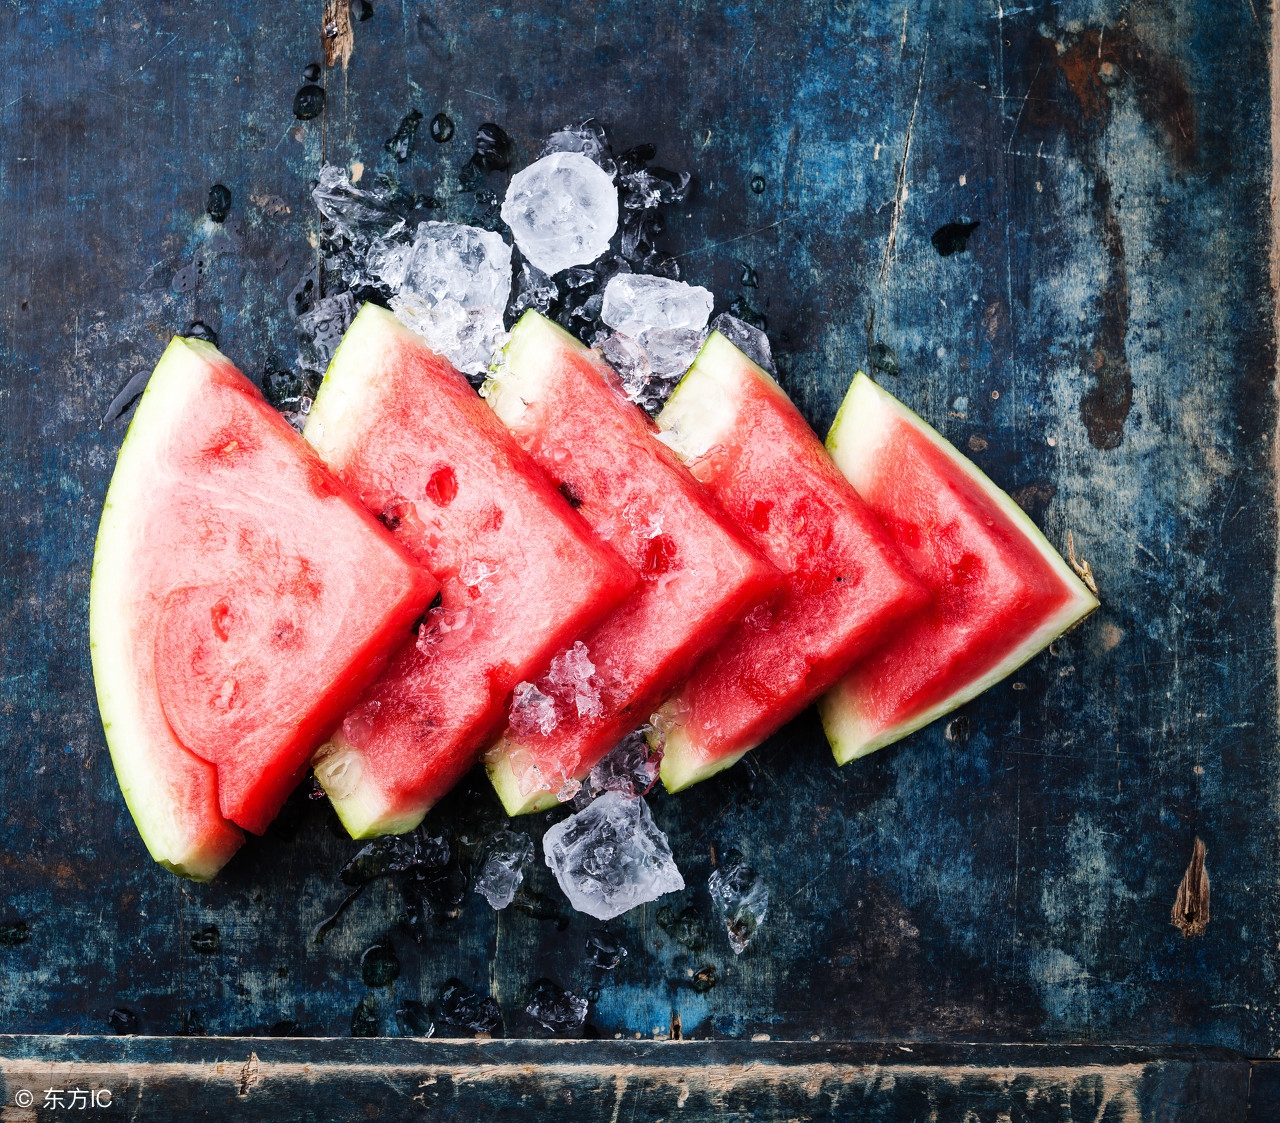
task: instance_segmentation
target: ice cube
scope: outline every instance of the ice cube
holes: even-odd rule
[[[586,942],[586,953],[588,961],[597,968],[608,971],[613,970],[628,953],[626,948],[608,931],[602,930],[590,934]]]
[[[510,182],[501,212],[524,256],[548,276],[574,265],[590,263],[606,251],[617,226],[619,205],[612,177],[589,158],[577,152],[559,152],[543,157],[515,175]]]
[[[708,881],[708,888],[714,905],[725,925],[730,944],[736,955],[743,952],[767,917],[769,898],[768,888],[763,879],[745,860],[741,854],[731,851],[725,854],[720,865],[712,871]]]
[[[666,381],[677,381],[692,364],[702,346],[706,336],[705,330],[678,328],[649,328],[640,334],[639,341],[645,350],[654,376]]]
[[[658,779],[663,753],[663,736],[652,725],[645,725],[624,738],[592,768],[575,799],[575,808],[581,809],[607,791],[617,791],[630,799],[647,795]]]
[[[533,855],[533,843],[527,834],[502,829],[487,839],[480,850],[484,860],[475,881],[474,890],[485,898],[493,909],[500,910],[509,906],[523,880],[523,866]]]
[[[580,640],[553,659],[547,677],[547,683],[553,695],[576,710],[579,717],[600,717],[603,712],[599,684],[592,682],[596,668],[590,660],[588,647]]]
[[[510,290],[512,249],[499,234],[471,226],[433,221],[420,223],[414,237],[412,254],[406,268],[402,292],[415,294],[431,304],[448,299],[456,301],[464,308],[505,308]]]
[[[559,152],[573,152],[581,154],[596,163],[612,178],[616,176],[617,166],[612,156],[611,148],[603,127],[593,119],[588,119],[576,125],[567,125],[553,133],[546,139],[539,154],[540,158]]]
[[[653,372],[647,354],[638,341],[623,333],[616,333],[607,337],[601,344],[601,350],[606,360],[619,375],[625,392],[632,401],[638,401],[648,386]]]
[[[666,278],[632,273],[620,273],[611,278],[606,288],[602,318],[607,325],[617,330],[627,330],[624,325],[639,323],[643,328],[678,329],[700,332],[705,329],[713,304],[712,294],[705,288]]]
[[[580,1029],[585,1019],[588,1008],[587,999],[571,993],[549,979],[542,978],[535,983],[525,1012],[552,1032],[569,1032]]]
[[[520,736],[529,736],[537,732],[544,736],[550,734],[558,724],[554,698],[540,691],[533,683],[525,681],[515,687],[508,720],[513,731]]]
[[[776,375],[776,367],[774,363],[768,338],[763,331],[727,312],[717,316],[711,325],[711,330],[718,331],[754,362],[772,375]]]
[[[629,799],[619,792],[608,791],[583,810],[548,829],[543,840],[545,860],[574,908],[601,920],[608,920],[632,908],[685,887],[665,836],[655,825],[644,799]]]

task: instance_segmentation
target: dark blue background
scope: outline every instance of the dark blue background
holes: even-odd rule
[[[453,5],[375,0],[346,70],[328,71],[326,116],[301,124],[290,113],[304,64],[322,59],[318,3],[2,4],[0,8],[0,859],[0,922],[26,919],[30,940],[0,950],[0,1030],[103,1033],[111,1006],[136,1010],[144,1033],[175,1034],[194,1008],[212,1033],[256,1033],[287,1017],[312,1034],[344,1034],[361,998],[360,951],[389,937],[405,971],[372,999],[387,1033],[399,998],[424,998],[454,974],[500,999],[509,1035],[545,1033],[520,1011],[534,978],[600,991],[588,1019],[604,1036],[666,1034],[677,1010],[686,1035],[1218,1043],[1263,1055],[1277,1049],[1277,840],[1273,306],[1268,274],[1268,16],[1261,2],[948,4],[933,0]],[[773,915],[756,943],[736,960],[721,935],[699,956],[670,941],[649,905],[617,925],[631,954],[611,977],[583,965],[584,916],[567,926],[489,908],[476,896],[419,951],[403,932],[393,885],[372,886],[321,946],[309,933],[342,897],[335,872],[357,846],[331,832],[323,806],[304,808],[295,826],[249,843],[213,885],[183,883],[150,863],[117,790],[93,697],[85,613],[94,530],[125,423],[98,424],[115,393],[195,317],[207,321],[246,373],[290,362],[294,348],[285,297],[316,258],[308,185],[323,159],[396,172],[447,203],[440,216],[467,221],[485,208],[456,184],[476,126],[493,119],[514,135],[521,167],[551,128],[594,113],[622,147],[652,139],[664,164],[693,171],[697,187],[664,238],[690,281],[712,287],[721,310],[739,293],[743,262],[755,268],[783,383],[821,432],[874,339],[894,349],[902,374],[881,379],[1019,497],[1061,549],[1069,531],[1098,576],[1104,607],[1080,629],[966,709],[968,741],[947,741],[942,724],[838,771],[810,713],[729,774],[652,806],[691,887],[680,901],[707,916],[710,849],[741,848],[770,882]],[[1196,836],[1207,843],[1212,915],[1205,936],[1184,940],[1169,913]],[[397,166],[382,146],[410,107],[455,118],[456,140],[438,147],[422,133],[410,162]],[[964,254],[940,257],[929,234],[959,219],[981,221]],[[234,194],[227,224],[205,222],[204,197],[216,181]],[[218,955],[194,953],[189,936],[210,923],[223,933]],[[718,966],[720,985],[700,996],[683,984],[705,962]],[[203,279],[187,292],[173,278],[198,258]],[[543,868],[534,887],[559,894]]]

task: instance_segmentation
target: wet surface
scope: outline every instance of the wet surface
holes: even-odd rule
[[[584,1030],[604,1035],[829,1037],[1214,1043],[1266,1054],[1280,1047],[1275,995],[1280,771],[1275,713],[1272,305],[1268,293],[1266,12],[1189,1],[1167,9],[1067,3],[1013,8],[804,2],[794,5],[527,7],[356,6],[349,63],[303,75],[318,53],[320,23],[265,22],[258,4],[65,5],[55,14],[0,12],[0,400],[0,592],[0,785],[7,807],[0,833],[0,1028],[10,1032],[324,1034],[442,1032],[442,987],[456,979],[509,1037],[551,1034],[525,1011],[537,979],[589,998]],[[318,941],[316,932],[353,890],[338,874],[361,848],[304,792],[281,827],[249,842],[214,884],[183,884],[150,862],[119,794],[99,723],[89,667],[86,606],[94,530],[125,423],[99,424],[120,391],[154,364],[170,335],[200,321],[250,376],[290,369],[298,346],[293,318],[320,299],[308,189],[324,158],[434,199],[441,221],[480,222],[550,130],[595,114],[621,154],[694,174],[687,198],[644,235],[744,322],[767,322],[781,383],[823,433],[854,371],[874,366],[903,400],[976,458],[1065,551],[1068,530],[1097,577],[1104,608],[1007,683],[899,745],[837,771],[811,712],[742,764],[678,797],[648,797],[690,889],[610,922],[610,937],[629,953],[604,971],[583,954],[599,923],[571,912],[541,859],[541,835],[565,810],[520,821],[536,851],[511,905],[497,912],[469,888],[468,847],[504,825],[481,777],[427,822],[451,847],[444,862],[370,878]],[[735,957],[705,889],[716,856],[735,849],[770,885],[769,919]],[[412,109],[453,142],[385,149]],[[948,223],[981,219],[964,252],[941,257],[930,237]],[[400,964],[390,983],[366,985],[360,957],[376,944]],[[1187,936],[1170,919],[1197,838],[1206,848],[1183,912]],[[207,214],[211,183],[231,196],[222,223]],[[194,946],[214,926],[220,947]]]

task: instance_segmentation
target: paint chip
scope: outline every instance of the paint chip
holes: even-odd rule
[[[1204,933],[1210,918],[1209,911],[1210,883],[1205,865],[1206,845],[1197,837],[1194,841],[1192,857],[1178,889],[1171,913],[1171,922],[1187,938],[1197,937]]]

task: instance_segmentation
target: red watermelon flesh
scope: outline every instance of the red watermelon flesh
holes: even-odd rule
[[[1003,678],[1095,608],[1098,603],[1026,515],[973,464],[908,408],[859,372],[847,395],[826,442],[835,462],[887,528],[933,596],[931,604],[856,666],[822,701],[820,709],[827,735],[840,764],[891,743],[960,705]]]
[[[623,395],[615,376],[600,357],[536,312],[527,312],[517,325],[505,353],[505,369],[484,387],[489,404],[594,529],[640,573],[641,583],[618,609],[571,650],[556,658],[548,677],[521,689],[503,738],[487,757],[490,775],[509,813],[517,814],[555,805],[619,739],[648,720],[653,710],[725,634],[734,621],[777,586],[782,576],[743,536],[669,449],[659,442],[651,421]]]
[[[699,666],[662,711],[666,740],[661,776],[668,791],[679,791],[734,763],[820,696],[892,627],[928,600],[928,593],[878,521],[837,469],[822,444],[779,385],[718,332],[714,332],[656,420],[667,441],[746,534],[788,578],[771,601],[755,608]]]
[[[90,622],[95,677],[106,733],[123,791],[145,840],[158,861],[190,876],[211,877],[239,843],[232,822],[257,833],[264,830],[301,776],[317,743],[376,674],[438,588],[433,577],[409,558],[230,361],[202,341],[175,339],[156,368],[130,427],[105,504],[95,555]]]
[[[441,582],[442,604],[428,613],[418,642],[408,644],[379,679],[369,687],[317,757],[316,774],[354,837],[407,831],[465,774],[504,721],[503,701],[521,679],[541,673],[556,653],[614,608],[638,581],[632,569],[595,535],[461,375],[384,309],[366,304],[343,339],[310,414],[305,435],[326,461],[392,529],[403,546],[434,572]]]

